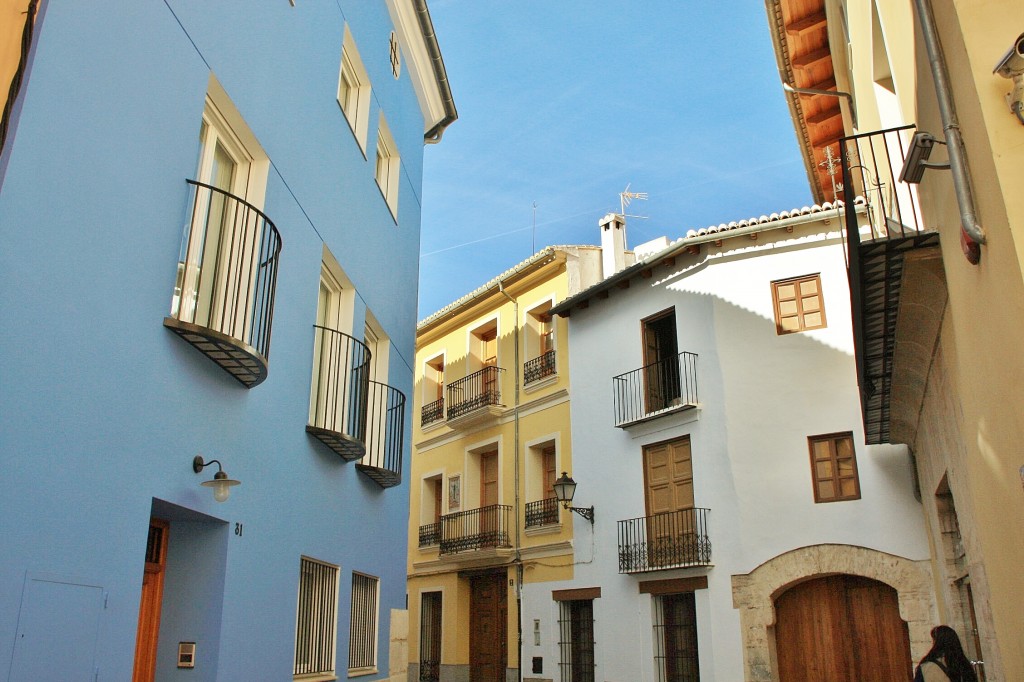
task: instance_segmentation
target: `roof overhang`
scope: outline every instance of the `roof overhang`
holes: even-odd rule
[[[425,122],[424,140],[427,144],[439,142],[447,126],[454,122],[458,117],[443,60],[434,30],[426,0],[385,0],[400,43]]]
[[[838,141],[846,134],[829,37],[828,22],[824,0],[765,0],[771,34],[781,80],[796,89],[817,90],[836,94],[814,94],[786,91],[787,100],[814,200],[819,203],[844,199],[841,189],[837,192],[835,187],[841,184],[838,161]],[[829,163],[829,148],[835,163]]]

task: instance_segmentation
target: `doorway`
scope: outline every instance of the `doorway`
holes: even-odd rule
[[[470,682],[505,682],[507,663],[507,592],[505,571],[471,577],[470,622]]]
[[[849,575],[833,575],[803,582],[781,594],[775,601],[776,618],[775,639],[780,682],[816,682],[823,680],[838,682],[907,682],[913,677],[908,626],[900,617],[897,591],[891,587],[871,579]]]
[[[150,520],[146,549],[141,598],[140,604],[133,674],[133,682],[153,682],[156,670],[156,659],[159,631],[170,524],[165,520],[154,518]]]

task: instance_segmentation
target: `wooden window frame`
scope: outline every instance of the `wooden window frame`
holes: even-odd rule
[[[827,322],[820,273],[812,274],[778,280],[771,282],[774,315],[777,335],[782,335],[801,332],[816,329],[822,329],[827,327]],[[805,323],[805,314],[799,294],[794,298],[797,308],[796,318],[799,325],[794,329],[784,329],[782,325],[782,315],[780,303],[779,287],[792,284],[799,290],[801,282],[816,281],[819,303],[819,311],[821,318],[820,324],[809,326]]]
[[[847,501],[861,499],[861,492],[855,445],[852,431],[827,434],[808,436],[808,443],[813,490],[815,503],[825,503]],[[832,475],[828,477],[818,477],[814,447],[818,442],[829,442],[830,460],[832,471]],[[852,475],[844,477],[839,476],[838,451],[836,444],[843,440],[847,440],[850,446],[852,467]],[[854,493],[842,496],[840,485],[842,478],[852,479],[856,489]],[[835,495],[826,497],[821,494],[820,483],[827,481],[832,482]]]
[[[336,99],[362,152],[365,157],[368,128],[371,86],[367,72],[361,59],[350,30],[346,24],[344,31],[341,60]]]

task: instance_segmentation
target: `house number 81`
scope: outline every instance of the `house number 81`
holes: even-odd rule
[[[237,536],[242,536],[243,534],[243,524],[241,523],[235,523],[234,528],[234,534]]]

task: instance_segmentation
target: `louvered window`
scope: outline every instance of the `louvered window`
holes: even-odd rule
[[[335,669],[335,644],[337,619],[338,567],[302,556],[300,564],[300,575],[296,631],[294,675],[320,674],[331,675]]]

